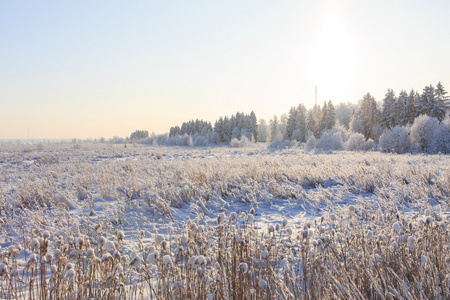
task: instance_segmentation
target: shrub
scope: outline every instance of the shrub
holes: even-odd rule
[[[380,150],[384,152],[405,153],[409,151],[410,145],[408,133],[405,127],[399,126],[395,126],[394,128],[386,130],[381,136],[379,143]]]
[[[418,151],[428,153],[432,153],[436,152],[436,144],[435,140],[438,132],[438,121],[436,118],[425,115],[421,115],[415,119],[413,124],[411,128],[411,133],[410,137],[413,148]]]
[[[282,135],[283,134],[279,133],[278,134],[272,141],[269,146],[270,149],[281,149],[290,148],[296,145],[296,144],[295,140],[284,140]]]
[[[207,141],[206,137],[199,135],[201,136],[197,136],[194,141],[194,146],[199,147],[204,147],[208,145],[208,141]]]
[[[343,149],[343,145],[342,141],[341,132],[336,130],[328,130],[324,132],[323,132],[319,139],[317,143],[317,148],[328,151],[333,150],[341,150]]]
[[[363,150],[365,142],[365,138],[363,134],[359,133],[352,133],[345,144],[345,149],[349,151],[359,151]]]
[[[439,125],[436,136],[434,146],[436,151],[441,153],[448,154],[450,153],[450,118],[447,118]]]
[[[306,143],[306,144],[305,148],[307,152],[314,150],[317,146],[317,139],[313,136],[315,135],[311,135],[308,139]]]

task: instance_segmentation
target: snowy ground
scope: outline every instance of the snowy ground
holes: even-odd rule
[[[19,250],[15,268],[22,272],[32,251],[29,247],[31,239],[44,231],[49,231],[52,242],[60,236],[69,242],[77,237],[91,238],[93,244],[100,233],[110,240],[116,240],[119,232],[124,233],[124,242],[116,245],[122,255],[133,256],[143,250],[143,244],[154,245],[156,235],[162,235],[167,241],[176,232],[181,234],[185,225],[193,220],[200,226],[216,226],[218,214],[247,213],[254,208],[254,228],[265,233],[269,226],[282,226],[283,219],[288,221],[288,228],[301,231],[308,224],[345,215],[350,206],[362,210],[369,208],[382,214],[393,213],[408,216],[432,214],[438,220],[447,220],[449,214],[450,156],[438,156],[391,155],[376,153],[343,153],[309,154],[297,149],[271,152],[262,147],[235,150],[228,148],[192,149],[113,145],[72,146],[56,145],[32,146],[9,146],[0,146],[0,213],[1,223],[0,250],[4,259],[8,250],[19,245],[27,250]],[[94,230],[100,223],[103,228],[98,232]]]

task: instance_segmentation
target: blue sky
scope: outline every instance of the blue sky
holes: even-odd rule
[[[318,85],[319,104],[330,99],[334,102],[356,102],[369,91],[380,101],[389,87],[398,93],[402,89],[422,91],[423,86],[440,82],[450,90],[450,22],[447,14],[450,10],[450,1],[128,1],[2,1],[0,5],[0,139],[26,138],[28,127],[32,138],[75,138],[126,136],[137,128],[160,133],[167,132],[171,126],[196,118],[215,121],[219,116],[254,110],[258,117],[269,119],[274,115],[288,112],[289,107],[303,103],[310,108],[314,102],[314,86]]]

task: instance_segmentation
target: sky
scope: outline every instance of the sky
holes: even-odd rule
[[[421,91],[427,85],[441,83],[450,91],[450,1],[394,1],[275,1],[271,0],[185,1],[148,0],[144,1],[0,1],[0,139],[49,138],[98,138],[125,137],[135,130],[164,133],[174,126],[195,118],[213,122],[221,116],[254,111],[258,118],[268,119],[288,112],[290,107],[303,103],[308,108],[314,106],[316,85],[318,92],[318,104],[331,100],[336,104],[343,102],[355,103],[369,92],[380,102],[390,87],[398,94],[403,89]]]

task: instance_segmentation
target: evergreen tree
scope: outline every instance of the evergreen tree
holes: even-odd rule
[[[391,128],[395,126],[396,121],[395,119],[396,113],[395,109],[396,105],[396,99],[394,91],[392,89],[388,89],[388,91],[386,94],[384,100],[383,98],[382,112],[381,117],[382,115],[382,121],[385,128]]]
[[[270,120],[270,125],[271,136],[270,138],[272,142],[276,137],[278,133],[280,123],[279,125],[279,123],[277,115],[273,115],[275,116]]]
[[[374,139],[378,137],[376,131],[374,130],[376,126],[379,126],[379,113],[377,109],[376,102],[373,96],[369,93],[367,93],[360,102],[360,107],[358,113],[358,117],[361,119],[363,127],[363,132],[362,132],[366,139]]]
[[[430,85],[424,88],[422,93],[418,99],[417,106],[416,106],[418,110],[418,115],[427,114],[425,115],[432,116],[433,106],[434,108],[435,103],[434,86]]]
[[[307,123],[306,125],[308,132],[309,132],[314,136],[315,136],[316,126],[316,119],[314,114],[314,110],[312,109],[308,111]]]
[[[270,132],[266,121],[264,119],[260,119],[258,123],[258,133],[257,137],[259,142],[267,142],[269,139]]]
[[[408,101],[407,105],[411,110],[412,114],[408,115],[408,124],[412,124],[413,123],[415,118],[421,115],[421,111],[419,107],[419,102],[420,96],[417,91],[411,90],[409,95],[408,97]]]
[[[449,98],[450,97],[446,96],[447,92],[444,88],[442,84],[439,82],[436,86],[435,91],[435,95],[436,105],[434,108],[433,113],[436,118],[441,122],[444,120],[446,114],[450,109],[450,105]]]
[[[289,111],[287,124],[286,127],[286,138],[288,139],[292,139],[292,135],[293,133],[297,128],[297,122],[296,124],[297,118],[297,110],[295,107],[291,107]]]
[[[256,113],[255,115],[254,111],[251,111],[249,118],[250,122],[249,131],[253,138],[255,142],[258,141],[258,127]]]
[[[413,113],[413,111],[407,111],[412,108],[414,108],[407,105],[409,105],[407,92],[403,89],[399,94],[396,104],[394,108],[396,114],[395,121],[395,125],[401,125],[403,126],[407,124],[408,120],[407,121],[408,115]]]
[[[299,130],[300,135],[297,137],[295,137],[298,141],[303,142],[307,141],[306,140],[306,136],[307,128],[306,130],[307,111],[304,105],[305,104],[299,104],[297,108],[296,119],[296,130]]]

